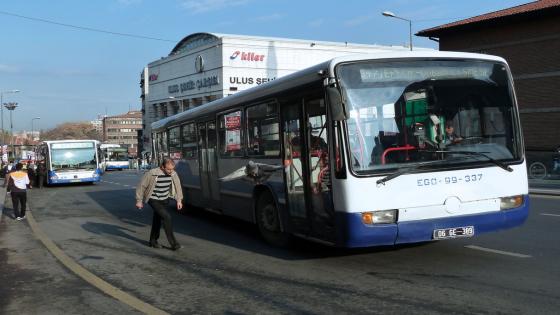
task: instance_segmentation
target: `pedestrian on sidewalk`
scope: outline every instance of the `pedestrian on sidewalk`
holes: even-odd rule
[[[8,174],[5,181],[4,187],[6,187],[6,182],[10,189],[10,193],[12,200],[13,207],[16,220],[21,220],[25,219],[26,206],[27,196],[27,188],[30,183],[28,175],[26,172],[22,171],[23,167],[23,163],[17,163],[15,166],[15,171]],[[21,205],[21,211],[19,210]]]
[[[43,186],[47,172],[46,168],[45,161],[40,161],[37,167],[36,174],[37,178],[36,183],[37,183],[39,188],[41,189],[44,187]]]
[[[29,163],[27,169],[28,179],[29,177],[30,183],[29,188],[31,188],[36,185],[35,184],[36,173],[35,166],[32,161],[30,162]]]
[[[13,171],[13,161],[10,160],[8,164],[5,165],[3,169],[4,175],[5,176],[9,173]]]
[[[141,210],[146,202],[154,209],[152,225],[149,242],[150,247],[158,248],[162,247],[158,243],[162,220],[165,232],[169,243],[172,250],[178,250],[182,246],[176,241],[172,227],[171,216],[167,210],[170,199],[175,199],[177,210],[181,210],[183,206],[182,201],[183,197],[182,190],[179,178],[177,174],[174,170],[175,164],[173,160],[169,158],[164,158],[159,168],[155,168],[145,173],[140,183],[136,189],[136,207]]]

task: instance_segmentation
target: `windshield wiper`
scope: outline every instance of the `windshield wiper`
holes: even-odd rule
[[[475,156],[481,156],[485,158],[490,162],[509,172],[514,171],[511,167],[499,161],[492,158],[486,154],[484,154],[488,152],[463,151],[437,150],[422,150],[421,152],[435,153],[450,154],[457,154]],[[437,164],[449,159],[443,160],[436,160],[419,163],[414,165],[414,166],[403,168],[381,179],[377,180],[377,184],[384,184],[389,181],[404,174],[406,174],[425,166],[433,164]]]
[[[434,150],[432,151],[424,151],[422,152],[443,153],[458,154],[476,156],[481,156],[485,158],[490,162],[509,172],[510,172],[514,170],[509,166],[500,161],[494,159],[486,154],[484,154],[489,152],[466,151],[461,151],[439,150]]]
[[[388,181],[400,176],[421,168],[421,167],[433,164],[438,164],[446,160],[433,160],[431,161],[423,162],[413,165],[415,166],[407,167],[403,168],[385,177],[376,181],[377,184],[383,184],[383,185]]]

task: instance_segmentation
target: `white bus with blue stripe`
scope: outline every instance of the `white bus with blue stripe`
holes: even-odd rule
[[[153,143],[156,161],[167,155],[176,160],[185,195],[185,203],[256,223],[263,237],[271,243],[282,245],[295,236],[341,247],[361,247],[400,244],[476,236],[480,234],[519,226],[527,219],[529,206],[527,174],[519,115],[511,73],[505,60],[494,56],[464,53],[422,51],[418,52],[398,52],[340,57],[248,90],[200,106],[153,123]]]
[[[103,170],[117,170],[121,171],[124,169],[129,169],[128,149],[121,146],[117,144],[101,144],[100,146],[103,157],[103,163],[104,167]]]
[[[38,146],[39,159],[39,163],[44,162],[46,166],[47,172],[46,181],[48,185],[79,183],[92,183],[100,181],[101,170],[99,163],[99,141],[95,140],[56,140],[54,141],[45,141]]]

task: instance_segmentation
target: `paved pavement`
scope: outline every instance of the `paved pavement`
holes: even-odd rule
[[[30,206],[37,223],[49,238],[72,259],[119,290],[126,292],[158,308],[174,314],[207,313],[215,314],[348,313],[483,314],[487,313],[524,314],[530,313],[555,314],[560,307],[560,298],[557,281],[560,276],[556,261],[560,259],[555,232],[558,228],[560,213],[557,196],[537,196],[532,199],[531,215],[525,225],[516,229],[483,235],[476,238],[397,247],[353,250],[339,250],[301,241],[290,250],[273,248],[263,243],[252,225],[207,213],[196,211],[184,214],[172,213],[177,238],[185,247],[178,252],[162,249],[153,249],[146,246],[151,220],[151,210],[135,211],[132,190],[139,178],[131,172],[114,172],[104,176],[101,184],[50,188],[30,191]],[[136,314],[137,310],[109,296],[80,278],[51,255],[31,231],[28,221],[16,221],[11,218],[11,202],[7,201],[0,224],[0,283],[9,285],[0,285],[0,314],[65,313],[84,314],[99,313]],[[165,236],[160,242],[166,246]]]
[[[4,188],[0,188],[0,206],[2,210],[0,218],[0,314],[130,314],[139,313],[132,308],[108,296],[78,277],[63,266],[41,243],[32,232],[27,220],[15,221],[11,207],[11,200],[5,200],[6,193]]]

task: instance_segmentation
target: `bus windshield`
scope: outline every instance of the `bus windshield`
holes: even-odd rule
[[[111,149],[113,150],[109,149],[107,151],[107,160],[110,161],[128,161],[128,153],[126,149],[117,149],[119,150]]]
[[[53,171],[66,170],[74,170],[79,169],[94,170],[97,168],[96,155],[96,149],[93,142],[75,142],[71,143],[55,143],[51,145],[51,160]]]
[[[349,112],[347,139],[352,168],[357,174],[385,172],[391,169],[424,165],[429,161],[430,168],[462,163],[486,163],[490,160],[506,162],[520,159],[519,132],[515,126],[516,120],[512,90],[506,65],[496,62],[472,60],[404,60],[387,62],[359,62],[339,65],[336,70]]]

